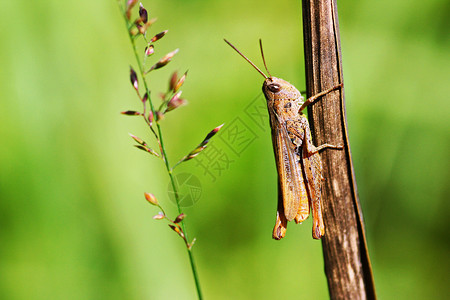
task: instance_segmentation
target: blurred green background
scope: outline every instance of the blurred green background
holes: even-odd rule
[[[150,218],[159,211],[145,202],[143,192],[153,192],[172,216],[177,212],[167,193],[168,178],[161,162],[132,147],[128,131],[152,141],[141,119],[120,116],[119,111],[141,108],[129,81],[129,64],[136,66],[122,18],[114,0],[80,1],[2,1],[0,63],[0,128],[2,144],[0,157],[0,299],[196,299],[196,294],[183,242],[164,223]],[[143,1],[151,17],[159,17],[151,33],[169,29],[168,35],[158,42],[152,62],[176,48],[181,50],[168,66],[151,74],[149,81],[155,103],[158,93],[166,90],[168,79],[173,70],[190,70],[182,92],[189,105],[170,113],[162,123],[169,158],[173,162],[194,148],[212,128],[223,123],[240,122],[249,126],[250,139],[242,151],[235,152],[218,136],[211,145],[233,160],[223,171],[210,168],[216,175],[215,180],[193,160],[180,166],[178,173],[193,173],[201,181],[202,197],[196,204],[186,209],[189,234],[197,239],[194,252],[205,299],[293,298],[304,299],[328,299],[328,293],[323,268],[321,243],[311,239],[311,220],[300,226],[290,225],[285,239],[278,243],[271,239],[276,203],[276,174],[268,126],[258,127],[246,113],[247,106],[260,101],[262,78],[221,40],[226,37],[261,66],[257,38],[263,38],[266,58],[272,74],[290,81],[301,90],[305,89],[300,1]],[[449,2],[444,0],[421,1],[339,1],[339,9],[349,130],[358,188],[365,216],[368,241],[379,299],[442,299],[449,295],[449,148],[450,144],[449,99],[450,59]],[[197,157],[204,160],[208,157],[206,152]]]

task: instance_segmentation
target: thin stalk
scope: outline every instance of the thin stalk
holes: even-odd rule
[[[182,213],[178,191],[166,153],[161,127],[157,121],[155,122],[157,129],[157,138],[159,142],[161,150],[161,154],[163,158],[171,183],[175,196],[178,213],[180,214]],[[145,79],[145,72],[141,63],[137,50],[135,42],[135,38],[130,34],[130,29],[131,25],[125,15],[125,14],[122,8],[122,15],[124,18],[127,30],[128,35],[130,39],[135,56],[138,66],[140,75],[143,80],[144,87],[146,92],[148,96],[148,101],[151,109],[154,116],[156,116],[156,111],[151,100],[149,90],[147,83]],[[186,247],[188,253],[190,264],[194,279],[198,297],[198,299],[202,300],[202,295],[200,287],[200,284],[194,259],[192,251],[189,247]],[[184,219],[180,222],[184,234],[187,241],[189,241]],[[146,118],[145,114],[143,118]]]
[[[364,224],[357,191],[356,181],[354,175],[345,112],[345,106],[344,87],[338,90],[325,95],[318,101],[308,107],[308,114],[310,121],[312,135],[318,145],[326,143],[343,144],[345,149],[338,151],[325,151],[321,153],[323,165],[323,174],[327,184],[323,185],[322,194],[324,201],[324,217],[326,234],[322,240],[323,248],[325,272],[327,276],[330,299],[376,299],[375,288],[365,234]],[[304,0],[302,4],[304,50],[307,88],[309,97],[327,89],[344,83],[338,18],[336,0]]]
[[[202,296],[199,279],[198,276],[193,254],[192,252],[192,248],[188,247],[186,247],[188,254],[191,267],[196,287],[198,298],[201,300]],[[181,214],[182,212],[181,207],[179,203],[179,198],[178,189],[177,187],[168,163],[166,159],[166,166],[174,192],[177,206],[178,210],[178,213]],[[181,225],[183,232],[184,232],[186,241],[189,241],[188,233],[187,233],[184,220],[181,221]]]

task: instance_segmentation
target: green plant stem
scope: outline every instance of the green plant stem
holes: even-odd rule
[[[182,213],[178,191],[170,166],[166,153],[164,145],[163,137],[161,128],[157,120],[155,123],[157,128],[158,134],[158,138],[160,145],[164,162],[165,162],[166,169],[169,175],[172,187],[174,192],[179,215]],[[145,72],[141,63],[136,47],[135,40],[131,34],[129,29],[130,25],[125,15],[124,11],[122,11],[122,15],[124,18],[128,33],[132,46],[138,66],[141,77],[143,80],[145,90],[148,95],[148,100],[151,109],[154,116],[156,116],[156,112],[150,97],[149,89],[147,83],[145,79]],[[200,284],[193,255],[192,250],[186,244],[186,246],[193,275],[197,292],[198,299],[202,300],[202,295],[200,287]],[[184,219],[180,222],[184,234],[187,241],[189,241]]]
[[[190,263],[196,287],[198,297],[200,300],[202,299],[202,295],[200,287],[200,284],[197,272],[193,254],[192,252],[192,248],[188,247],[188,245],[186,245],[186,250],[187,248]],[[179,203],[179,199],[178,190],[173,177],[172,171],[171,171],[168,163],[166,159],[166,167],[171,181],[172,187],[174,191],[175,196],[178,209],[178,213],[181,214],[182,212],[181,207]],[[189,240],[185,225],[185,221],[183,219],[181,222],[181,226],[188,244]]]

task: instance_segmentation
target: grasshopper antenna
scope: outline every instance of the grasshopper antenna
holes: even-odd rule
[[[269,77],[262,72],[254,63],[243,54],[233,45],[228,41],[225,39],[223,40],[230,46],[239,54],[248,62],[266,79],[269,79]],[[267,71],[267,66],[266,69]],[[264,63],[265,65],[265,62]]]
[[[269,75],[269,78],[273,78],[272,77],[267,67],[263,51],[262,42],[262,41],[263,40],[259,39],[260,48],[263,62],[266,70]]]

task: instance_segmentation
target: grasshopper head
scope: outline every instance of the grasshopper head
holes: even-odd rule
[[[262,89],[267,101],[268,100],[279,100],[283,99],[296,101],[295,100],[299,99],[304,100],[300,93],[293,85],[286,81],[282,79],[274,77],[269,77],[264,81]]]

